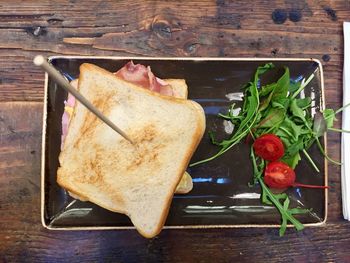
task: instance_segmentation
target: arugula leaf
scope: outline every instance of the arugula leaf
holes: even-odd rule
[[[285,193],[280,193],[278,194],[273,194],[275,199],[276,199],[281,202],[282,201],[283,201],[289,196]]]
[[[271,108],[267,113],[265,118],[261,120],[261,121],[257,126],[260,128],[269,128],[274,126],[277,124],[281,123],[285,117],[285,110],[280,108]]]
[[[284,205],[283,206],[280,202],[265,184],[262,179],[263,178],[258,178],[259,182],[263,192],[265,192],[266,198],[270,199],[270,200],[276,207],[280,213],[282,217],[282,224],[280,230],[280,235],[284,234],[287,222],[290,221],[295,227],[298,231],[302,230],[305,226],[299,222],[290,212],[289,208],[290,207],[285,208],[285,205],[289,206],[289,201],[284,201]],[[285,200],[289,199],[287,196]]]
[[[290,156],[285,156],[280,160],[290,166],[291,168],[295,169],[295,167],[296,167],[298,163],[301,159],[299,152],[295,153],[295,154],[291,156],[289,155]]]
[[[275,133],[277,136],[282,137],[288,138],[289,145],[291,145],[293,142],[298,140],[300,135],[302,134],[302,126],[295,124],[289,117],[285,117],[282,123],[279,128]]]
[[[269,106],[270,102],[272,99],[274,92],[273,94],[273,90],[266,99],[264,99],[259,108],[259,111],[263,111]]]
[[[262,86],[261,90],[259,92],[259,96],[263,97],[269,94],[276,88],[277,84],[276,82],[272,83],[271,83],[264,86]]]
[[[286,149],[285,155],[287,158],[293,156],[298,153],[300,153],[298,152],[304,148],[304,144],[302,140],[299,140],[295,142],[288,147],[288,149]]]
[[[265,98],[260,106],[259,110],[262,111],[266,109],[269,105],[272,100],[272,102],[274,101],[279,102],[287,97],[289,84],[289,70],[286,66],[284,74],[280,77],[276,83],[274,83],[264,86],[264,89],[259,93],[260,97],[262,93],[265,96],[269,95],[267,96],[269,97]]]
[[[290,104],[290,108],[292,115],[298,118],[304,122],[307,123],[305,116],[305,114],[304,110],[300,108],[297,104],[296,99],[292,99]]]
[[[313,128],[314,135],[318,137],[323,135],[327,130],[327,124],[325,120],[324,114],[320,113],[321,112],[316,112],[314,119]]]
[[[254,177],[259,183],[261,187],[261,199],[262,203],[269,205],[274,205],[277,209],[281,215],[282,223],[280,229],[280,236],[284,234],[287,226],[288,221],[292,223],[298,231],[303,229],[304,227],[293,215],[293,213],[289,207],[290,200],[286,193],[279,194],[275,194],[271,192],[269,188],[264,183],[262,178],[263,172],[263,167],[257,165],[257,157],[255,156],[253,147],[251,147],[250,155],[252,160]]]
[[[288,109],[290,103],[290,99],[288,98],[282,98],[277,101],[272,101],[271,106],[275,108]]]
[[[325,109],[323,112],[323,116],[326,123],[327,128],[329,128],[333,127],[335,118],[335,113],[333,109]]]
[[[246,127],[253,118],[256,113],[259,100],[257,96],[254,96],[253,94],[247,98],[248,101],[247,108],[243,110],[245,110],[246,114],[245,118],[241,121],[241,123],[238,128],[235,134],[239,134],[245,130],[246,134],[247,133],[250,131],[246,129]],[[255,93],[253,90],[251,93]]]
[[[283,99],[287,97],[290,81],[290,77],[289,70],[286,66],[285,68],[285,71],[281,78],[278,79],[276,87],[273,91],[274,95],[273,93],[272,101],[277,101],[281,99]]]
[[[304,110],[305,109],[311,107],[311,102],[312,102],[310,97],[305,97],[307,98],[300,99],[296,99],[296,103],[298,107]]]
[[[286,230],[287,226],[287,220],[286,216],[282,216],[282,223],[279,231],[279,235],[282,236],[283,236]],[[285,210],[288,214],[288,210],[290,202],[289,198],[287,196],[284,201],[283,206],[284,212]]]
[[[259,66],[256,71],[254,78],[254,83],[256,83],[257,85],[259,77],[266,72],[276,67],[274,65],[273,63],[268,63],[263,66]]]
[[[320,117],[319,116],[319,120],[316,120],[316,126],[315,130],[312,130],[312,134],[313,136],[312,140],[309,144],[309,147],[315,140],[319,149],[325,158],[332,163],[336,164],[337,165],[341,165],[343,164],[339,162],[334,160],[328,156],[320,142],[319,137],[322,132],[323,135],[321,128],[319,130],[317,126],[326,126],[326,130],[330,128],[332,128],[334,120],[335,120],[335,112],[331,109],[325,109],[322,116]],[[321,122],[325,122],[325,124],[323,123]],[[341,108],[342,109],[345,107]],[[339,111],[338,109],[337,112]],[[323,121],[322,118],[322,117],[323,117]]]

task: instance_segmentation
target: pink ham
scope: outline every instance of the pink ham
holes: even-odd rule
[[[64,101],[65,107],[65,109],[62,118],[62,127],[61,144],[61,148],[63,148],[64,141],[68,131],[69,122],[70,122],[72,111],[74,107],[75,103],[75,97],[73,96],[69,93],[66,101]],[[71,85],[75,88],[77,89],[78,87],[78,81],[76,80],[72,81],[71,80]],[[70,108],[71,110],[69,113],[66,108]]]
[[[122,68],[115,73],[114,74],[122,79],[138,85],[142,87],[161,94],[169,96],[173,96],[172,88],[164,81],[156,77],[152,72],[150,66],[146,67],[140,64],[134,64],[133,61],[130,61]]]
[[[113,74],[124,80],[132,83],[155,92],[168,96],[174,96],[173,90],[171,88],[165,81],[156,77],[152,72],[150,66],[146,67],[140,64],[134,64],[133,61],[130,61],[122,68]],[[65,110],[62,117],[62,129],[61,144],[61,148],[63,148],[65,138],[67,134],[68,130],[69,123],[71,118],[70,114]],[[65,106],[73,108],[75,104],[75,99],[69,92],[68,96],[67,101],[64,102]],[[78,81],[72,81],[71,84],[77,89]]]

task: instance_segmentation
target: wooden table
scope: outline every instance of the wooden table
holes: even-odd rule
[[[329,164],[329,213],[327,226],[307,229],[298,233],[290,229],[284,238],[278,237],[278,229],[234,229],[188,230],[166,230],[152,240],[144,239],[134,231],[100,231],[54,232],[46,230],[40,224],[40,162],[44,73],[32,65],[32,58],[39,53],[47,55],[63,54],[76,55],[154,56],[263,57],[313,57],[321,60],[324,66],[325,87],[327,107],[338,108],[342,100],[342,74],[343,52],[342,22],[350,17],[350,1],[342,1],[279,0],[271,1],[191,1],[168,2],[158,1],[9,1],[1,0],[0,5],[0,234],[0,262],[57,262],[62,261],[137,262],[143,261],[156,262],[172,261],[181,262],[284,261],[291,262],[350,261],[350,224],[342,219],[341,207],[340,168]],[[330,155],[336,159],[340,159],[340,135],[332,133],[328,138]]]

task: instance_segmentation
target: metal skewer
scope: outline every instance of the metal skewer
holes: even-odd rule
[[[41,67],[63,88],[70,93],[87,108],[93,113],[100,119],[115,131],[131,143],[133,143],[131,139],[119,128],[111,121],[100,111],[93,105],[83,96],[64,78],[52,65],[47,62],[46,58],[41,55],[37,55],[33,61],[35,65]]]

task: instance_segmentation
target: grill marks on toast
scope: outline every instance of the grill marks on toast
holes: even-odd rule
[[[91,184],[98,185],[102,185],[106,182],[104,182],[103,173],[102,169],[103,165],[101,162],[103,154],[102,153],[103,150],[98,145],[94,144],[91,146],[96,150],[90,152],[91,155],[89,159],[85,159],[83,163],[84,169],[87,169],[91,171],[91,174],[83,173],[82,172],[81,176],[75,177],[75,180],[80,183],[85,183],[87,182]]]
[[[135,146],[134,159],[131,163],[127,168],[127,171],[136,169],[143,164],[147,164],[152,163],[152,167],[156,168],[156,167],[160,165],[159,159],[158,159],[160,152],[165,146],[161,141],[157,142],[156,138],[161,136],[154,124],[149,124],[134,132],[133,137],[135,142]]]
[[[80,143],[83,136],[89,136],[94,131],[96,126],[101,125],[106,125],[97,117],[92,112],[88,111],[83,122],[83,125],[81,129],[81,135],[76,141],[74,145],[74,147],[78,147]],[[115,91],[113,92],[109,92],[106,96],[102,98],[93,99],[92,98],[91,103],[105,115],[108,116],[109,113],[112,105],[115,105],[120,102],[116,99],[115,100],[117,92]]]

